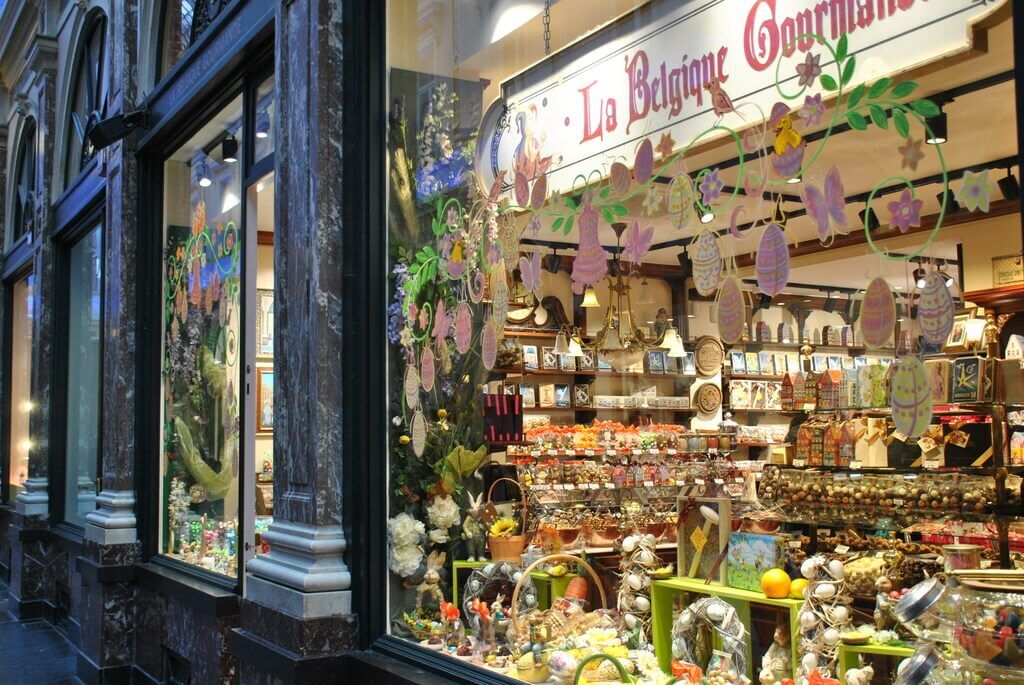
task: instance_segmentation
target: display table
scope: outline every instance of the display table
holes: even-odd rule
[[[895,657],[901,659],[913,656],[915,649],[911,647],[904,647],[880,645],[870,643],[863,645],[850,645],[844,644],[840,645],[838,664],[839,671],[838,676],[841,682],[845,682],[845,674],[847,670],[859,667],[859,656],[863,654],[870,654]]]
[[[797,618],[803,599],[769,599],[762,593],[733,588],[715,583],[707,583],[698,579],[677,577],[669,579],[653,581],[651,594],[652,612],[652,638],[659,664],[665,673],[671,673],[672,649],[672,629],[674,621],[673,600],[678,596],[688,594],[708,595],[720,598],[735,608],[743,624],[749,628],[751,624],[751,603],[781,608],[789,612],[791,635],[798,636],[790,641],[794,666],[799,663],[799,630]],[[749,640],[747,646],[748,677],[757,682],[756,674],[761,665],[753,660]]]
[[[530,574],[537,591],[537,605],[539,609],[547,609],[555,599],[564,596],[567,587],[572,578],[576,577],[576,574],[568,573],[562,576],[552,576],[545,572],[535,571]],[[460,571],[473,570],[487,565],[491,561],[471,561],[457,560],[452,562],[452,603],[459,607],[459,592],[465,581],[465,577],[460,577]],[[507,602],[511,598],[505,598]]]

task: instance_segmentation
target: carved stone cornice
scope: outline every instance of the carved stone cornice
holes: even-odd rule
[[[7,2],[0,13],[0,80],[9,90],[19,78],[26,67],[26,58],[29,43],[34,35],[40,32],[40,0],[22,0],[18,2]]]

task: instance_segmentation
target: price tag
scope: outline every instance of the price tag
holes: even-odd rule
[[[735,477],[735,482],[739,484],[743,484],[745,481],[746,480],[742,477]]]
[[[614,449],[607,449],[606,451],[606,455],[609,456],[617,456],[617,451]]]
[[[685,486],[686,483],[685,480],[680,479],[675,481],[676,486]]]
[[[553,489],[556,490],[561,490],[565,489],[565,485],[561,484],[562,483],[558,483],[553,485]]]
[[[531,450],[529,454],[530,454],[531,457],[537,457],[541,455],[542,454],[541,450]]]
[[[675,455],[677,454],[677,450],[673,448],[670,448],[665,451],[669,455]]]
[[[848,553],[850,548],[845,545],[836,545],[835,550],[836,554],[844,554]]]
[[[800,541],[798,540],[792,540],[788,542],[788,544],[789,548],[794,549],[800,549],[802,545]],[[838,552],[838,547],[837,550]]]
[[[851,461],[850,464],[850,468],[853,469],[859,469],[863,466],[862,465],[860,461]]]
[[[721,478],[715,478],[713,482],[717,485],[723,485],[725,484],[725,480]]]
[[[531,486],[532,491],[533,490],[538,490],[536,491],[544,490],[548,489],[548,486],[543,484],[535,484]]]
[[[806,466],[806,459],[794,459],[793,464],[793,466],[798,468],[802,468]]]
[[[700,478],[695,478],[694,482],[695,482],[696,485],[704,485],[705,483],[704,479]]]
[[[655,483],[653,481],[647,480],[648,481],[644,481],[644,486],[650,488],[650,487],[654,487]]]
[[[568,483],[564,485],[564,489],[567,490],[575,490],[576,488],[575,484],[569,483]]]
[[[615,489],[615,487],[614,483],[609,482],[605,482],[604,485],[605,489]]]
[[[883,551],[879,551],[875,553],[875,558],[877,558],[881,559],[885,557],[885,552]]]
[[[632,452],[632,454],[638,456],[642,454],[643,452],[642,450],[638,449],[633,449]]]
[[[599,489],[599,484],[597,483],[589,483],[588,487],[592,490],[596,490]]]
[[[586,449],[585,451],[584,449],[584,455],[587,456],[594,456],[594,451],[590,449]]]
[[[923,465],[924,469],[941,469],[941,464],[940,460],[936,459],[930,460],[924,460]]]
[[[900,499],[894,499],[893,501],[893,505],[897,507],[900,507],[904,505],[904,500]]]

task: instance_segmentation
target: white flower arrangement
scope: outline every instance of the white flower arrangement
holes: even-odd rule
[[[456,504],[449,494],[443,497],[435,497],[427,508],[428,520],[431,526],[444,531],[460,523],[460,510],[458,504]]]
[[[389,567],[393,572],[402,577],[409,577],[416,573],[424,557],[423,550],[419,545],[401,545],[391,547],[389,555]]]
[[[450,541],[450,537],[446,529],[434,528],[429,531],[428,538],[431,543],[441,545],[448,543]]]
[[[403,512],[391,518],[388,522],[388,530],[391,547],[401,547],[405,546],[418,545],[425,533],[425,526],[423,522],[417,520],[407,513]]]

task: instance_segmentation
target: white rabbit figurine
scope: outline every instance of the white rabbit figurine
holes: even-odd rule
[[[466,541],[467,553],[467,561],[484,561],[485,529],[482,520],[483,498],[485,494],[481,493],[476,497],[468,493],[468,511],[462,523],[462,538]]]

